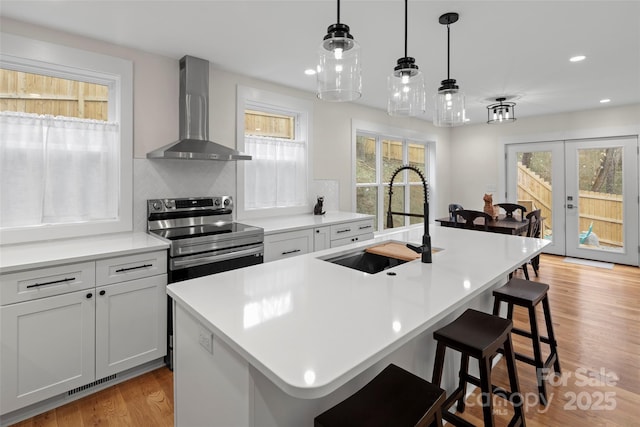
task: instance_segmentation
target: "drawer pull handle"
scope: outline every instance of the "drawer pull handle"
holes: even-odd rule
[[[32,288],[49,285],[66,282],[73,281],[75,280],[75,276],[70,278],[66,278],[49,282],[37,283],[31,285],[27,285],[26,289],[30,288]]]
[[[359,229],[361,230],[371,228],[373,227],[371,225],[367,225],[365,226],[360,226]]]
[[[284,255],[300,252],[302,250],[298,249],[294,249],[294,250],[282,252],[281,254]]]
[[[351,230],[350,228],[346,228],[348,229],[338,230],[335,232],[338,234],[348,232],[352,231]]]
[[[152,264],[143,264],[145,265],[137,266],[133,267],[123,268],[116,270],[116,274],[117,273],[134,270],[144,268],[151,267],[154,265]]]

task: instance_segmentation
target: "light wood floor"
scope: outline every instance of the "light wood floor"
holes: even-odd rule
[[[616,265],[613,270],[565,263],[562,257],[542,255],[540,278],[531,278],[551,285],[549,295],[555,332],[559,345],[559,354],[563,375],[548,382],[549,405],[545,408],[533,401],[537,395],[534,368],[521,362],[517,363],[521,389],[529,403],[526,407],[526,422],[528,426],[640,426],[640,268]],[[162,368],[20,423],[16,426],[153,426],[173,426],[173,405],[172,374],[167,368]],[[467,401],[467,409],[462,416],[476,425],[482,425],[482,413],[475,393]],[[495,403],[497,425],[506,425],[513,412],[509,405],[496,398]],[[493,383],[508,386],[503,360],[493,371]],[[514,336],[517,351],[531,354],[530,345],[524,338]],[[527,329],[528,321],[525,313],[516,309],[515,325]],[[545,331],[544,323],[540,322],[541,331]]]

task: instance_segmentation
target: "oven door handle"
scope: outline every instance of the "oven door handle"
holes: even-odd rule
[[[241,250],[233,250],[225,253],[208,256],[182,260],[171,260],[172,266],[174,270],[198,266],[242,257],[254,255],[261,255],[264,251],[264,245],[260,244],[250,248]]]

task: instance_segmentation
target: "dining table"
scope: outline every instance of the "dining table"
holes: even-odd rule
[[[528,229],[529,221],[526,217],[523,219],[516,215],[508,217],[504,214],[500,214],[497,219],[488,222],[485,226],[484,218],[477,218],[474,222],[473,229],[475,230],[486,231],[496,233],[516,235],[525,235]],[[451,217],[438,218],[435,221],[440,223],[440,226],[461,228],[465,227],[465,220],[458,216],[457,220]]]

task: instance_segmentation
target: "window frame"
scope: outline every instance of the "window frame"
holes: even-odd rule
[[[437,212],[435,138],[418,131],[391,127],[374,123],[352,120],[352,211],[357,213],[357,187],[376,187],[377,192],[377,203],[376,207],[378,211],[376,231],[381,232],[385,230],[386,216],[384,209],[385,200],[388,196],[388,191],[385,192],[388,182],[382,182],[382,153],[381,146],[383,140],[394,140],[401,141],[403,145],[403,158],[408,158],[408,148],[410,144],[425,145],[425,163],[423,170],[428,186],[430,212]],[[375,138],[376,142],[376,183],[358,183],[356,174],[357,156],[357,139],[359,135]],[[412,177],[410,175],[408,181],[394,183],[394,187],[399,186],[406,188],[420,184],[411,182]],[[404,190],[404,205],[409,207],[410,192]],[[410,217],[405,217],[405,227],[409,225]],[[433,215],[430,215],[430,223],[433,223]]]
[[[133,222],[133,63],[128,60],[1,32],[2,42],[0,57],[0,63],[3,68],[101,84],[109,86],[109,121],[118,121],[120,129],[119,160],[118,215],[115,220],[106,220],[59,224],[48,224],[9,228],[0,228],[1,245],[7,244],[76,237],[131,231]]]
[[[296,114],[297,118],[295,125],[295,139],[306,140],[307,196],[306,204],[302,206],[255,209],[245,209],[245,161],[237,162],[237,196],[235,202],[235,210],[237,219],[244,219],[268,217],[280,215],[291,215],[308,213],[312,211],[314,202],[311,198],[310,190],[312,186],[313,175],[312,154],[313,149],[312,136],[312,120],[313,104],[309,101],[259,89],[238,85],[237,90],[236,133],[238,151],[245,152],[245,110],[255,110],[290,115]]]

